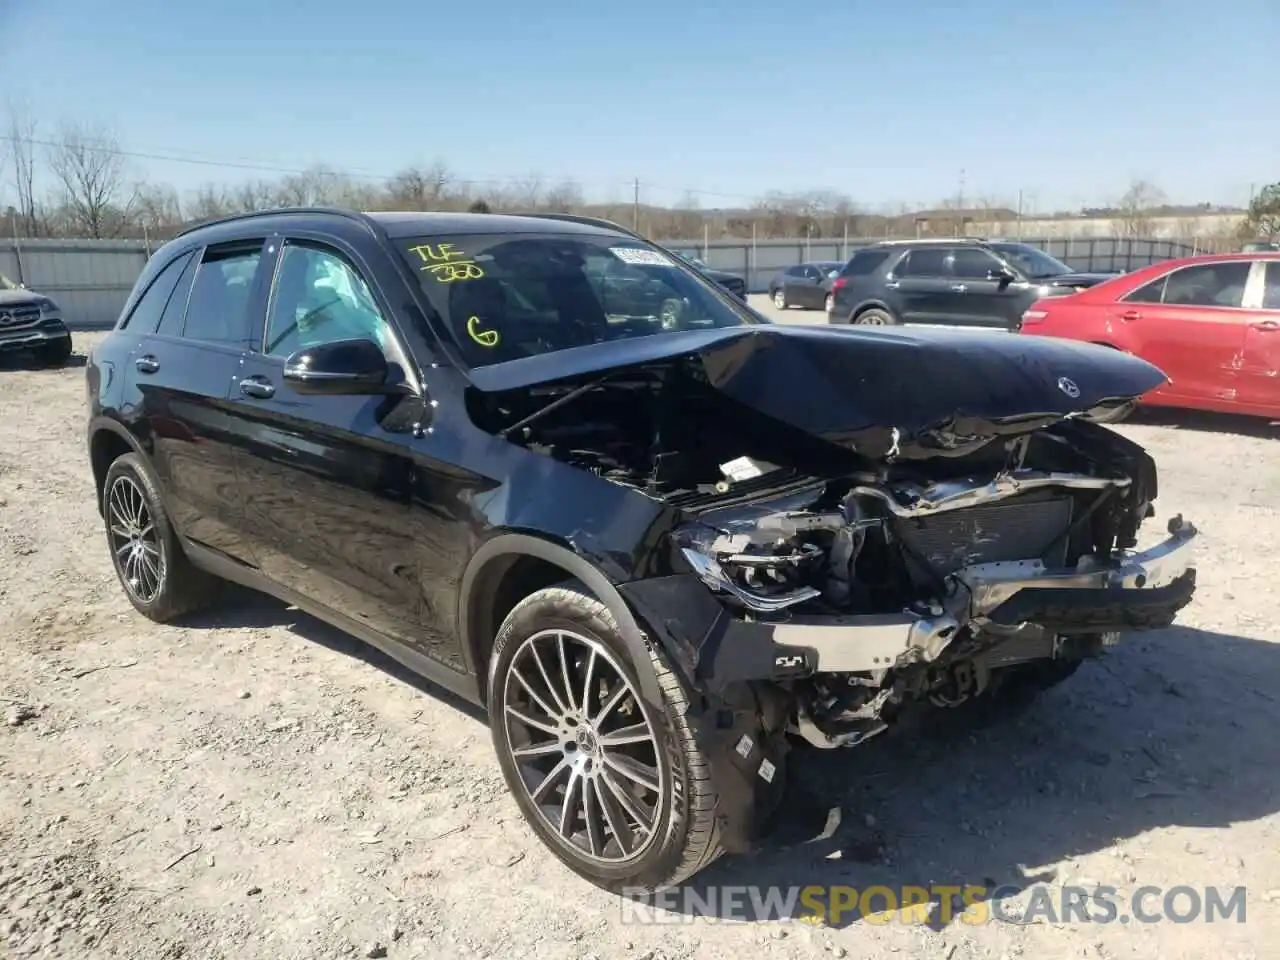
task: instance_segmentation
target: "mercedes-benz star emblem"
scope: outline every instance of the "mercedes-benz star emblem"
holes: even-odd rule
[[[1069,397],[1074,399],[1080,397],[1080,390],[1076,383],[1067,377],[1060,377],[1057,382],[1058,388]]]
[[[0,326],[5,326],[11,324],[14,320],[14,315],[8,311],[0,311]]]

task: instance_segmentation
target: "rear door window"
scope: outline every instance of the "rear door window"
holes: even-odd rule
[[[1167,305],[1180,305],[1231,308],[1238,308],[1242,306],[1246,285],[1252,262],[1242,260],[1189,266],[1176,271],[1169,276],[1165,286],[1163,303]]]
[[[250,311],[258,270],[262,257],[261,243],[249,247],[241,245],[232,249],[207,249],[198,269],[188,303],[183,331],[184,338],[219,343],[243,343],[249,340],[251,329]]]
[[[925,278],[941,278],[949,275],[947,260],[952,251],[946,248],[936,247],[913,249],[896,268],[895,273],[902,277]]]

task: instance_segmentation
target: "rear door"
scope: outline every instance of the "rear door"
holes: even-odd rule
[[[1170,384],[1153,393],[1152,400],[1162,397],[1217,409],[1231,409],[1238,401],[1246,331],[1250,317],[1243,304],[1251,267],[1250,260],[1230,260],[1184,266],[1149,283],[1103,308],[1108,322],[1124,331],[1123,341],[1131,351],[1161,368],[1172,379]]]
[[[954,318],[963,309],[954,303],[958,295],[953,288],[957,285],[950,275],[948,259],[952,250],[943,246],[922,246],[910,250],[895,266],[885,285],[900,305],[899,318],[904,323],[947,324],[956,322]]]
[[[129,362],[129,377],[136,386],[137,427],[152,441],[152,463],[160,479],[168,510],[178,530],[191,541],[242,561],[249,561],[235,471],[234,435],[230,428],[227,404],[229,390],[249,342],[251,313],[264,294],[263,240],[256,239],[207,247],[192,254],[171,294],[155,331],[141,337]]]
[[[1244,359],[1240,391],[1241,404],[1248,407],[1250,412],[1271,417],[1280,417],[1280,260],[1255,261],[1250,277],[1245,304],[1250,313],[1245,332]]]
[[[389,307],[375,293],[352,254],[313,239],[292,238],[281,247],[264,322],[260,319],[252,349],[247,352],[230,398],[241,443],[240,480],[246,518],[252,530],[252,549],[263,574],[299,595],[389,637],[419,648],[423,646],[421,577],[410,510],[415,473],[412,456],[416,424],[423,420],[420,399],[365,395],[314,395],[297,393],[283,377],[284,360],[299,348],[338,339],[369,338],[381,345],[391,361],[405,367],[407,359],[386,319]]]

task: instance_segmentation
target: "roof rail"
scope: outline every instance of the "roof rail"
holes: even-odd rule
[[[323,214],[341,216],[354,220],[368,226],[370,221],[360,212],[347,208],[327,206],[298,206],[294,207],[267,208],[205,219],[186,226],[174,235],[174,240],[197,230],[216,225],[261,217],[287,215],[310,214]]]
[[[565,221],[614,230],[645,242],[650,242],[647,238],[615,222],[602,218],[560,213],[525,213],[518,216]]]

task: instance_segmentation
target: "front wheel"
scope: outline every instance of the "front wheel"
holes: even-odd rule
[[[66,365],[72,353],[72,341],[69,335],[48,343],[36,349],[36,359],[37,365],[43,368],[60,368]]]
[[[720,855],[709,763],[686,721],[687,693],[656,651],[634,663],[611,611],[577,583],[539,590],[515,606],[502,625],[491,657],[489,675],[489,713],[492,737],[503,774],[524,816],[544,844],[572,870],[606,890],[650,892],[678,883],[705,867]],[[654,671],[664,700],[661,708],[650,704],[640,695],[639,671]]]
[[[780,310],[788,309],[789,304],[785,289],[780,287],[776,289],[773,295],[773,303],[775,307]]]

